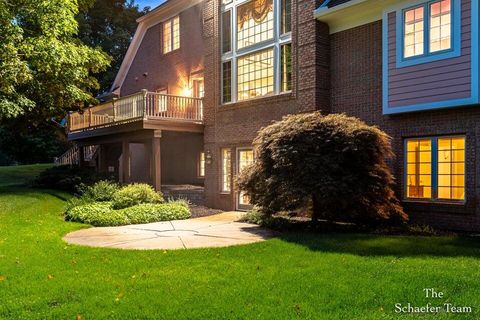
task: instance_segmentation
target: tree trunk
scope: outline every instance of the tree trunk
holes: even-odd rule
[[[313,223],[317,223],[319,218],[321,215],[322,208],[321,207],[319,202],[315,195],[312,195],[313,210],[312,213],[312,221]]]

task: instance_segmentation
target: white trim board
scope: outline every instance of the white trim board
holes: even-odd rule
[[[318,20],[329,24],[330,34],[350,29],[373,22],[382,20],[384,8],[392,5],[398,2],[398,0],[352,0],[350,1],[331,8],[321,6],[314,11],[314,17]]]

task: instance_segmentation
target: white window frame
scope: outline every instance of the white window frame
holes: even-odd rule
[[[222,103],[224,105],[269,97],[272,95],[268,95],[248,99],[238,100],[238,58],[264,50],[273,48],[274,64],[274,95],[289,93],[292,91],[281,91],[281,45],[292,43],[292,31],[281,35],[281,0],[273,0],[274,26],[273,38],[261,42],[238,50],[237,45],[237,8],[242,5],[253,0],[232,0],[230,3],[222,5],[222,14],[226,11],[231,10],[230,28],[231,32],[231,51],[221,55],[221,59],[222,67],[222,71],[220,79]],[[223,63],[231,60],[231,102],[223,102]],[[223,29],[220,29],[221,36],[220,43],[223,47]]]
[[[176,15],[162,22],[162,52],[163,54],[167,54],[175,51],[181,48],[181,22],[180,15]],[[168,51],[166,51],[165,40],[165,25],[166,23],[170,23],[170,47]],[[175,39],[174,26],[174,22],[178,17],[178,48],[174,48]]]

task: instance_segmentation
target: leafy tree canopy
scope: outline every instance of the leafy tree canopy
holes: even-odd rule
[[[78,32],[78,24],[75,18],[79,11],[79,5],[85,7],[89,5],[89,0],[81,0],[80,4],[75,0],[0,0],[0,118],[9,118],[16,117],[28,111],[32,112],[32,116],[44,119],[49,116],[60,115],[73,108],[80,108],[86,103],[94,102],[91,91],[99,89],[99,84],[93,74],[104,71],[110,62],[110,57],[98,48],[92,48],[80,41],[76,36]]]
[[[100,47],[112,56],[112,62],[109,68],[97,76],[100,83],[100,93],[109,90],[113,82],[128,48],[137,26],[136,20],[150,9],[145,7],[142,12],[133,0],[98,0],[83,10],[77,17],[79,24],[79,38],[85,43],[93,47]]]
[[[377,128],[369,126],[358,119],[337,114],[323,116],[318,112],[307,114],[291,115],[262,129],[254,142],[257,147],[257,161],[241,173],[238,179],[239,187],[249,195],[253,204],[261,207],[267,214],[285,210],[293,210],[312,205],[313,209],[313,221],[320,218],[336,221],[351,221],[359,223],[375,223],[387,221],[399,221],[407,218],[393,192],[394,178],[385,160],[393,155],[389,136]]]

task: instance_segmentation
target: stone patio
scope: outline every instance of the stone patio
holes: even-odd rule
[[[138,249],[142,250],[151,249],[182,249],[218,247],[247,244],[263,241],[274,236],[273,232],[252,224],[237,222],[243,213],[235,212],[227,212],[215,215],[187,220],[180,220],[147,224],[116,227],[96,228],[84,229],[67,234],[64,239],[67,243],[95,247],[101,247],[125,249]]]

